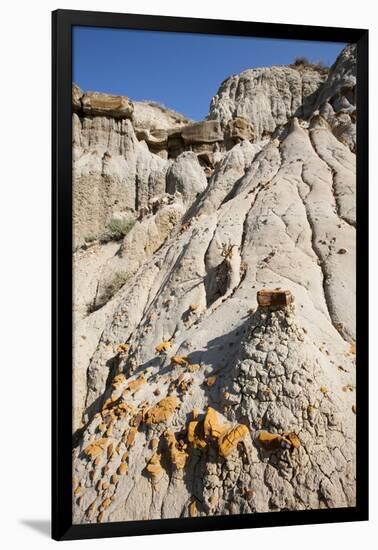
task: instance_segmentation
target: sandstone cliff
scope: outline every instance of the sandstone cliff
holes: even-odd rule
[[[348,506],[355,503],[355,86],[356,70],[354,45],[346,47],[329,72],[303,67],[274,67],[249,70],[225,80],[212,102],[208,119],[197,124],[156,104],[139,104],[127,98],[85,93],[73,87],[75,252],[74,257],[74,412],[73,487],[74,521],[80,523]]]

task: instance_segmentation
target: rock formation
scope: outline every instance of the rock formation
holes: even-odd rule
[[[355,501],[355,105],[354,92],[356,73],[355,46],[346,46],[329,72],[303,66],[252,69],[225,80],[211,104],[208,120],[195,123],[159,105],[73,89],[74,203],[74,379],[73,522],[82,523],[249,513],[353,506]]]
[[[237,75],[231,76],[222,83],[217,93],[212,100],[210,108],[209,119],[214,120],[219,120],[224,128],[234,117],[243,117],[252,122],[256,134],[259,139],[267,135],[271,135],[277,127],[286,123],[292,116],[299,115],[312,106],[317,92],[321,84],[325,79],[325,74],[311,67],[306,67],[302,70],[294,67],[278,66],[265,68],[249,69]]]

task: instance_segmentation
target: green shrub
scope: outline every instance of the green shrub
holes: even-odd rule
[[[86,235],[84,238],[85,243],[91,243],[95,241],[96,239],[97,241],[97,236],[92,234],[90,235]]]
[[[309,61],[306,57],[303,56],[295,58],[291,66],[300,70],[301,69],[306,69],[304,68],[312,69],[319,72],[319,73],[324,74],[328,72],[330,68],[326,66],[323,61],[319,60],[319,61],[313,63]]]
[[[130,278],[130,274],[125,271],[117,271],[112,279],[106,283],[100,293],[93,302],[88,305],[87,310],[88,314],[89,314],[99,309],[105,305],[124,285]]]
[[[135,220],[125,220],[113,218],[108,223],[103,233],[100,237],[100,242],[105,243],[114,240],[119,240],[126,236],[135,224]]]
[[[291,64],[295,66],[300,66],[302,65],[307,66],[305,65],[310,65],[310,62],[306,57],[302,56],[304,57],[299,57],[295,58],[293,63]]]
[[[109,281],[105,287],[101,297],[105,303],[106,302],[115,295],[130,278],[130,274],[125,271],[119,271],[115,273],[113,278]]]

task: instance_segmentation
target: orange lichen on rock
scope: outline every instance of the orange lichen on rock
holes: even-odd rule
[[[116,351],[118,353],[127,353],[129,349],[129,345],[127,344],[122,343],[117,346]]]
[[[204,449],[211,440],[215,441],[218,447],[219,454],[226,458],[236,449],[239,442],[245,439],[249,432],[247,425],[239,424],[233,426],[228,423],[221,424],[217,412],[212,407],[208,407],[205,417],[202,422],[196,419],[189,422],[187,432],[188,441],[196,448]],[[192,417],[197,418],[197,413]]]
[[[349,349],[349,353],[355,355],[356,353],[356,344],[354,341],[352,344],[351,342]]]
[[[136,379],[132,381],[128,384],[127,389],[133,392],[137,391],[140,387],[144,385],[146,382],[145,376],[142,374]]]
[[[299,448],[301,444],[299,437],[293,432],[289,432],[282,434],[273,434],[269,432],[265,431],[261,431],[258,436],[258,440],[261,445],[264,449],[268,451],[272,451],[276,450],[280,448],[285,448],[293,450]]]
[[[112,383],[112,388],[115,390],[119,388],[120,386],[126,382],[126,378],[124,374],[122,373],[120,373],[113,378]]]
[[[164,341],[157,345],[155,349],[156,353],[160,353],[168,351],[170,348],[171,350],[172,345],[171,341]]]
[[[114,409],[114,411],[115,415],[120,416],[125,416],[125,415],[133,413],[135,411],[135,407],[132,404],[128,403],[119,403]]]
[[[258,435],[258,440],[262,447],[266,450],[270,451],[275,450],[281,447],[282,436],[278,434],[273,434],[269,432],[265,431],[261,431]]]
[[[176,356],[172,356],[170,361],[172,365],[188,366],[188,361],[187,357],[182,356],[178,355],[174,355]]]
[[[150,442],[150,447],[152,450],[156,450],[158,448],[159,440],[158,438],[152,438]]]
[[[131,427],[129,431],[126,438],[126,444],[129,448],[133,446],[134,444],[137,433],[137,429],[135,427]]]
[[[160,462],[161,457],[158,453],[154,453],[156,454],[153,454],[148,463],[147,462],[146,470],[153,481],[157,481],[160,478],[163,473],[163,469]]]
[[[216,376],[215,375],[207,378],[204,383],[209,387],[211,387],[215,384],[216,380]]]
[[[185,450],[187,445],[181,445],[177,442],[175,434],[171,431],[167,430],[165,434],[166,439],[171,461],[175,466],[179,470],[184,468],[188,459],[188,454]]]
[[[227,430],[228,426],[222,426],[219,422],[218,416],[215,410],[211,407],[209,407],[203,421],[195,420],[188,423],[188,441],[196,448],[205,448],[207,444],[207,439],[212,438],[217,439]],[[197,418],[199,412],[195,411],[194,418]]]
[[[156,424],[161,422],[165,422],[169,420],[179,405],[179,400],[173,396],[169,396],[161,400],[154,406],[148,409],[144,414],[144,421],[147,425]]]
[[[189,422],[188,427],[188,441],[192,444],[194,448],[205,448],[207,444],[204,438],[203,429],[203,423],[196,420]]]
[[[101,454],[102,454],[105,448],[107,447],[108,443],[108,439],[106,438],[101,438],[89,445],[85,448],[83,452],[91,459],[93,459],[97,457]]]
[[[329,390],[328,389],[327,387],[323,386],[322,386],[319,388],[320,390],[323,394],[327,394]]]
[[[248,427],[245,425],[239,424],[232,428],[223,434],[218,438],[218,445],[221,456],[226,457],[230,455],[236,448],[239,442],[241,442],[249,433]]]
[[[116,420],[120,418],[127,415],[129,411],[126,403],[119,403],[114,407],[113,411],[115,419],[114,417],[115,422]]]
[[[118,470],[117,471],[119,475],[125,475],[128,471],[128,465],[124,462],[122,462],[118,468]]]
[[[283,438],[287,439],[290,443],[292,448],[298,449],[301,445],[301,443],[299,437],[294,432],[291,432],[283,434]]]
[[[216,412],[212,407],[208,407],[208,410],[204,419],[203,423],[204,433],[205,437],[212,437],[217,439],[222,435],[227,428],[226,426],[222,426],[219,422],[218,416]]]

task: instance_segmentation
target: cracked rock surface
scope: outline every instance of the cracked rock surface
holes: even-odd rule
[[[355,227],[355,121],[354,92],[356,70],[354,46],[347,46],[326,75],[310,68],[276,67],[249,70],[225,80],[211,104],[209,118],[219,125],[193,124],[182,116],[152,104],[144,105],[125,98],[84,93],[76,87],[73,91],[74,119],[74,323],[73,522],[84,523],[344,507],[355,504]],[[114,216],[131,222],[125,235],[106,240],[96,237]]]

